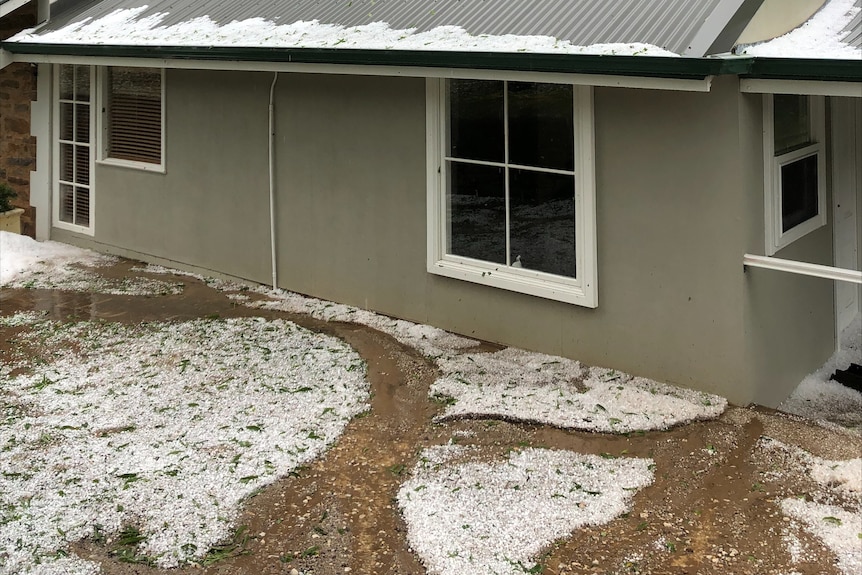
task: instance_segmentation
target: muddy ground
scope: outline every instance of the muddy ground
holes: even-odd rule
[[[220,548],[212,563],[168,571],[118,561],[109,543],[83,540],[72,551],[99,562],[107,575],[194,573],[268,575],[295,573],[385,575],[418,575],[426,572],[407,544],[406,528],[394,500],[423,448],[451,441],[482,446],[491,454],[529,446],[572,450],[584,453],[652,457],[656,465],[656,482],[636,495],[631,512],[601,527],[582,529],[546,550],[540,561],[546,574],[628,573],[677,574],[837,574],[836,558],[824,545],[788,521],[779,510],[780,499],[790,496],[824,497],[800,466],[758,446],[760,436],[772,437],[826,459],[848,459],[862,455],[861,438],[758,407],[730,407],[719,420],[690,424],[669,431],[619,435],[593,434],[491,420],[471,420],[436,424],[431,420],[441,409],[426,394],[437,373],[432,363],[387,335],[360,325],[318,322],[310,317],[249,309],[195,279],[157,277],[185,283],[183,294],[154,297],[119,296],[29,289],[0,289],[0,314],[24,310],[45,310],[56,320],[103,319],[120,322],[189,319],[214,315],[279,317],[344,339],[367,360],[373,409],[350,423],[342,437],[321,459],[255,494],[246,504],[236,537]],[[0,362],[9,351],[15,328],[0,328]],[[97,271],[113,278],[134,273],[126,262]],[[802,551],[791,557],[787,538],[795,539]]]

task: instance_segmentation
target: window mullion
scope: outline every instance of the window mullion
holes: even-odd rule
[[[505,200],[505,237],[506,265],[511,267],[510,228],[510,181],[509,158],[509,109],[508,86],[508,81],[504,81],[503,101],[504,107],[504,164]]]

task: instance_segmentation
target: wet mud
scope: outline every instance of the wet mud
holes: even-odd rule
[[[248,308],[192,277],[151,275],[155,279],[185,284],[183,294],[152,297],[108,295],[31,289],[0,289],[0,315],[22,310],[41,311],[57,321],[100,320],[121,322],[176,321],[212,316],[281,318],[344,339],[365,359],[372,393],[370,410],[349,423],[342,437],[321,458],[263,489],[248,500],[237,524],[243,527],[234,540],[225,542],[214,562],[167,571],[118,561],[104,544],[83,540],[72,549],[82,557],[99,562],[104,573],[111,575],[192,573],[214,574],[285,575],[292,573],[386,575],[420,575],[426,572],[408,544],[405,525],[397,508],[396,493],[425,447],[451,442],[481,446],[489,457],[528,446],[562,449],[611,457],[651,457],[655,463],[655,483],[635,496],[633,510],[608,524],[582,529],[551,546],[541,558],[542,573],[559,575],[597,573],[714,574],[838,574],[833,555],[803,532],[796,535],[809,552],[802,562],[792,562],[786,544],[786,524],[779,507],[782,497],[805,495],[813,486],[801,472],[775,473],[776,464],[757,449],[758,440],[766,433],[815,454],[835,459],[860,457],[862,441],[849,435],[836,440],[834,432],[766,410],[732,407],[717,421],[692,423],[669,431],[611,435],[565,431],[546,426],[487,420],[432,421],[442,408],[428,397],[428,389],[438,373],[430,361],[383,333],[364,326],[320,321],[307,316]],[[18,354],[39,355],[39,349],[22,349],[16,336],[24,327],[0,327],[0,362]],[[119,276],[132,273],[130,262],[98,271]],[[476,351],[494,351],[499,347],[485,343]]]

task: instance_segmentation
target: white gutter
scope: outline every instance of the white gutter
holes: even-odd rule
[[[326,74],[395,77],[475,79],[480,80],[498,80],[502,78],[514,81],[570,84],[601,87],[628,88],[692,92],[710,92],[714,76],[696,79],[651,77],[617,76],[602,74],[584,74],[561,72],[505,71],[434,67],[307,63],[254,61],[246,62],[207,60],[98,56],[23,54],[11,54],[14,62],[58,64],[75,64],[101,66],[118,66],[177,69],[213,70]]]
[[[743,258],[744,266],[761,268],[839,281],[862,284],[862,271],[858,271],[835,267],[783,259],[773,257],[745,254]]]
[[[278,79],[278,72],[275,71],[270,91],[269,102],[268,150],[269,154],[268,164],[269,172],[269,196],[271,255],[272,285],[273,289],[277,289],[277,266],[276,233],[275,194],[275,126],[274,103],[275,90]]]

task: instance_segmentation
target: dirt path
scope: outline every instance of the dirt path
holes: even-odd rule
[[[545,574],[634,573],[835,574],[835,557],[803,532],[794,534],[807,551],[803,560],[792,563],[787,544],[788,531],[778,505],[783,497],[805,495],[813,486],[797,469],[776,473],[778,462],[758,447],[758,439],[766,433],[816,454],[833,458],[860,457],[862,440],[763,410],[731,408],[717,421],[692,424],[670,431],[616,436],[563,431],[548,427],[487,420],[432,423],[439,409],[426,395],[437,371],[427,360],[389,336],[363,326],[322,322],[303,316],[249,309],[198,281],[183,277],[183,294],[148,298],[39,290],[0,290],[0,312],[7,314],[17,310],[45,310],[53,320],[98,319],[128,323],[190,319],[215,315],[223,317],[258,316],[289,319],[307,328],[332,334],[350,343],[367,362],[372,391],[372,410],[350,422],[342,438],[321,458],[252,496],[239,520],[244,529],[221,549],[223,558],[208,565],[178,570],[204,574],[288,575],[294,571],[317,574],[416,575],[426,573],[407,543],[406,529],[395,502],[396,493],[423,448],[452,441],[481,445],[491,455],[526,446],[558,448],[613,457],[638,456],[655,459],[656,482],[636,496],[633,511],[607,525],[581,530],[550,548],[543,560]],[[101,563],[104,574],[116,575],[177,573],[115,561],[104,546],[82,541],[73,551]],[[16,328],[0,328],[0,360],[16,350],[10,342]],[[129,262],[104,271],[116,277],[131,273]]]

